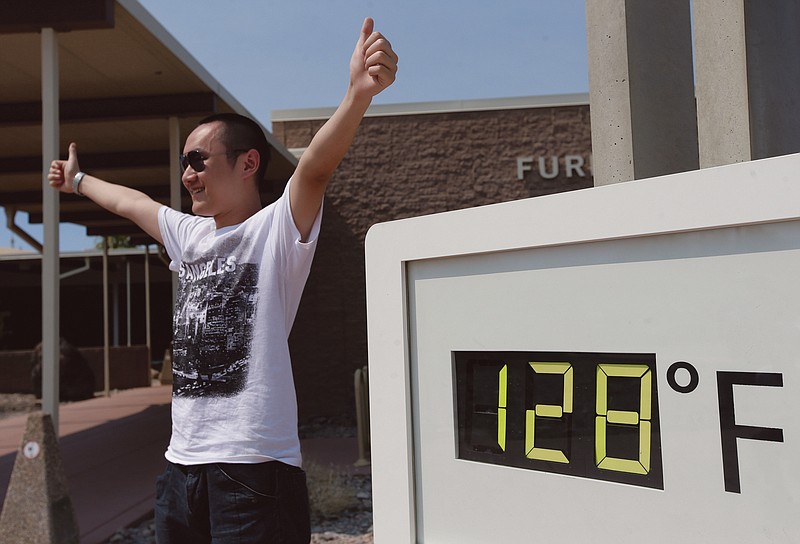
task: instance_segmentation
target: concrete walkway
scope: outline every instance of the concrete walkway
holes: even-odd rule
[[[150,514],[153,508],[156,478],[165,466],[164,454],[170,437],[170,410],[171,388],[166,385],[117,392],[108,398],[102,397],[81,402],[60,405],[60,446],[65,473],[83,544],[102,544],[118,530]],[[332,465],[345,471],[369,474],[369,467],[354,468],[353,464],[359,455],[356,438],[321,438],[304,440],[302,444],[304,458],[325,466]],[[26,414],[0,420],[0,504],[4,500],[17,451],[20,447],[27,419]]]

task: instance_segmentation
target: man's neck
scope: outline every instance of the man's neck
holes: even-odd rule
[[[213,216],[217,229],[240,224],[257,213],[261,208],[260,199],[257,194],[255,199],[248,199],[239,206],[229,211]]]

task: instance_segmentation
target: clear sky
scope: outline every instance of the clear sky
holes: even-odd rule
[[[588,92],[588,78],[584,0],[293,0],[138,0],[245,108],[269,128],[272,110],[336,106],[343,95],[348,76],[347,66],[364,17],[371,16],[376,20],[376,29],[389,39],[400,58],[397,82],[373,102],[380,104],[478,99]],[[64,225],[61,231],[61,251],[73,251],[95,246],[96,239],[85,237],[83,227]],[[27,225],[27,215],[20,212],[16,222],[41,241],[41,225]],[[0,225],[0,246],[11,246],[13,234]],[[29,249],[25,243],[13,236],[14,246]]]

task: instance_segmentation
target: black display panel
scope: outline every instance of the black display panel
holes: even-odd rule
[[[458,458],[475,461],[659,489],[663,489],[663,481],[655,354],[576,353],[572,352],[493,352],[453,352],[456,383]]]

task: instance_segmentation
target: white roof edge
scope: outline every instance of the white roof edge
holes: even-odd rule
[[[255,116],[251,113],[204,68],[202,64],[193,57],[158,21],[150,12],[136,0],[116,0],[124,9],[150,32],[171,52],[193,72],[196,76],[237,113],[248,116],[261,125],[269,144],[281,153],[290,162],[297,161],[293,156]]]
[[[466,112],[554,107],[589,105],[589,93],[573,93],[569,94],[547,95],[504,98],[462,100],[371,105],[365,116],[371,117]],[[272,122],[278,122],[327,119],[333,114],[335,108],[322,108],[272,110]]]

